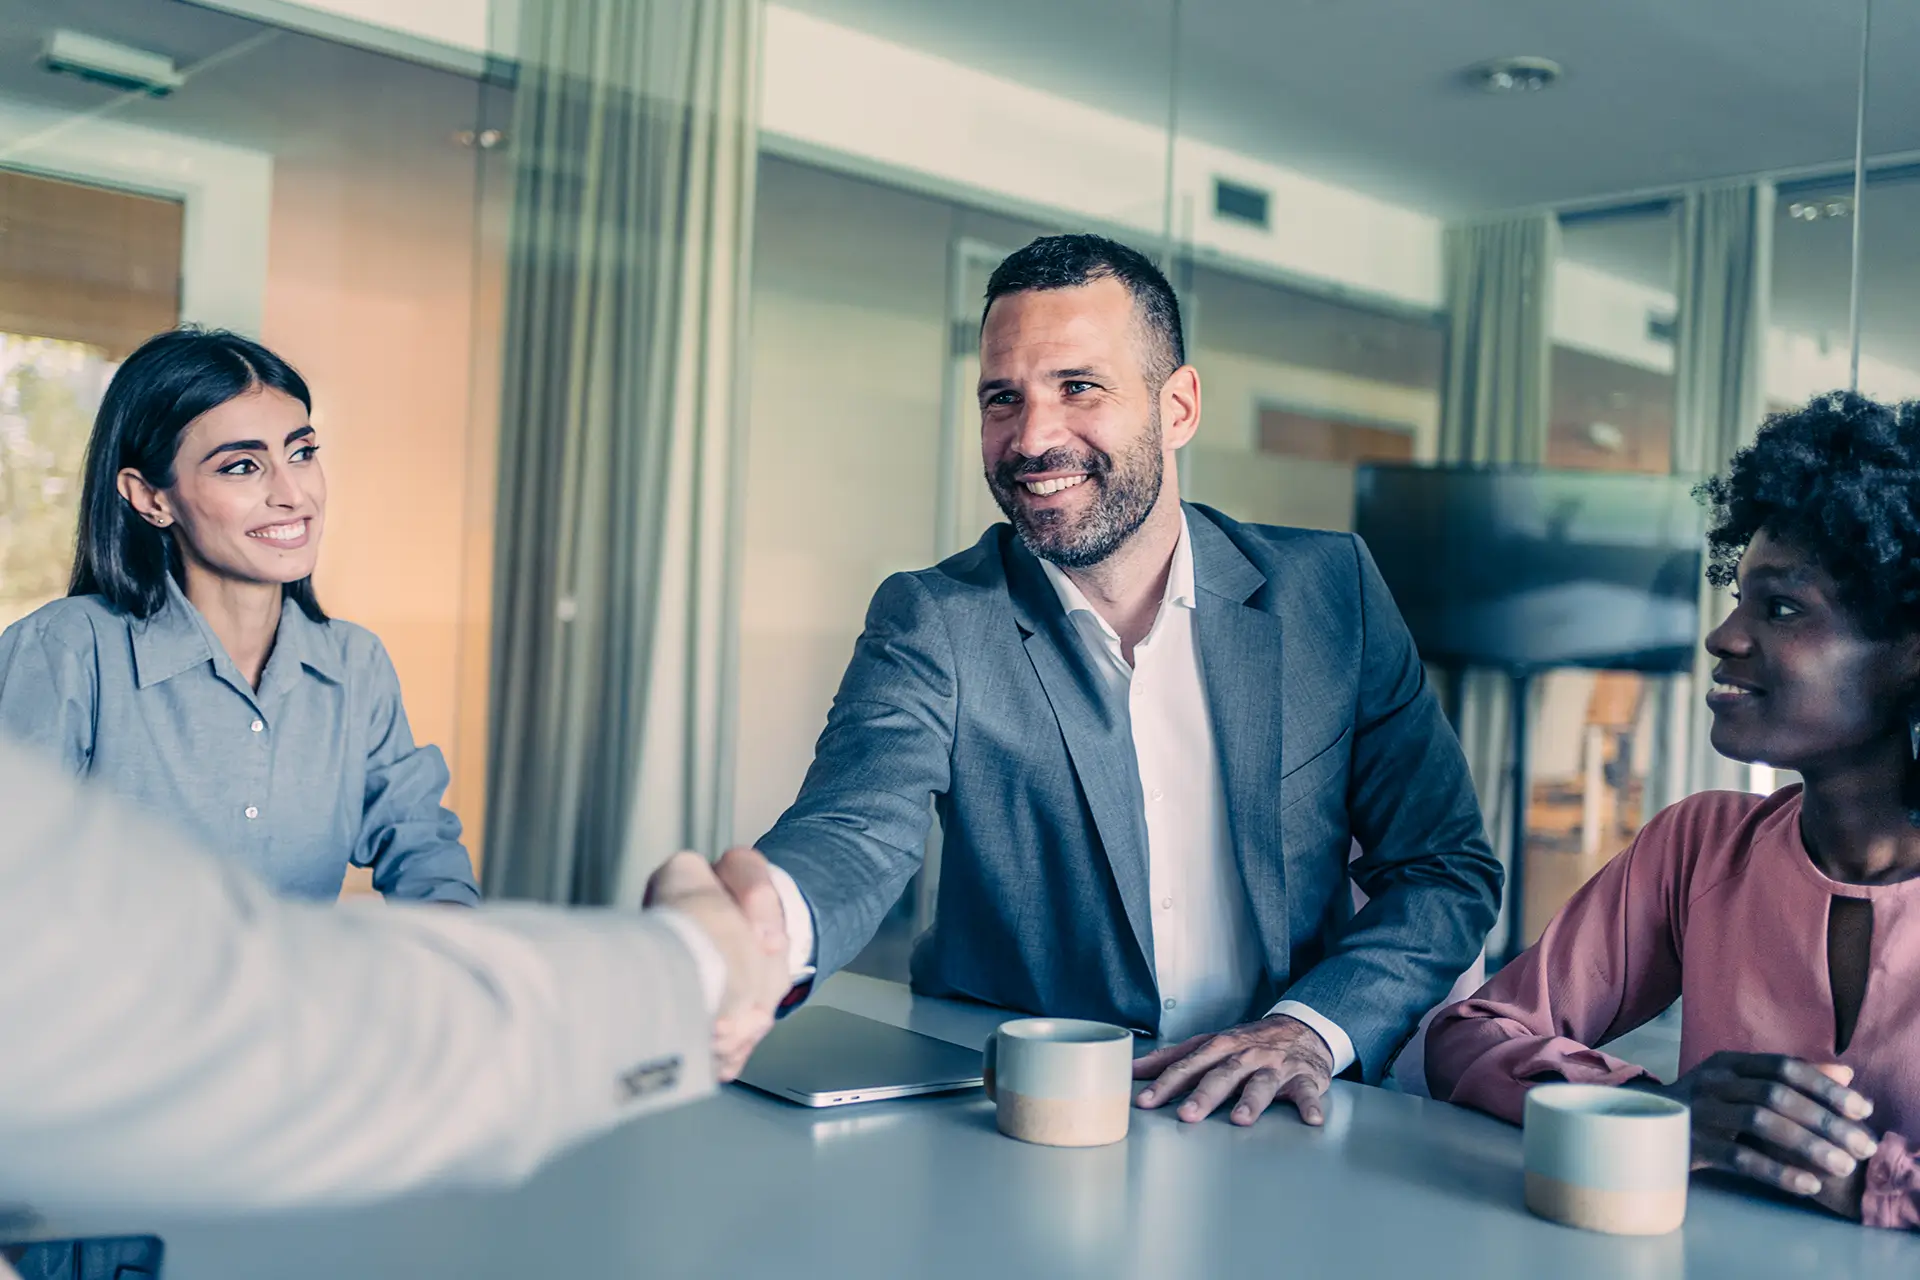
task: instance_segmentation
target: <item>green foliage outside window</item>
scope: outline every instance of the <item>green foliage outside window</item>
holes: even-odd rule
[[[114,367],[103,350],[82,343],[0,333],[0,628],[65,592],[72,560],[83,461],[92,419]]]

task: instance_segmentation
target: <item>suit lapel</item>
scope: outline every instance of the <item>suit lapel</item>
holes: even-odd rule
[[[1291,943],[1281,839],[1280,771],[1282,728],[1278,695],[1282,666],[1282,628],[1278,616],[1248,603],[1268,587],[1268,580],[1201,510],[1186,509],[1196,563],[1196,641],[1222,775],[1234,852],[1271,973],[1286,973]]]
[[[1025,649],[1055,715],[1074,770],[1083,791],[1135,939],[1151,973],[1154,965],[1143,808],[1127,708],[1114,702],[1090,666],[1090,660],[1036,559],[1011,536],[1004,553],[1013,612],[1023,633]]]

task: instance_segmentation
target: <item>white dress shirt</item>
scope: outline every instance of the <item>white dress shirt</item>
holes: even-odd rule
[[[1240,1022],[1264,972],[1263,957],[1231,840],[1224,783],[1194,637],[1195,575],[1191,542],[1184,513],[1163,599],[1151,628],[1127,664],[1119,637],[1062,569],[1044,560],[1041,565],[1101,676],[1115,693],[1125,690],[1145,814],[1155,975],[1162,1006],[1160,1039],[1170,1042],[1225,1029]],[[811,912],[792,877],[776,866],[773,880],[783,902],[797,981],[810,974],[814,945]],[[1351,1040],[1339,1026],[1299,1001],[1282,1000],[1270,1012],[1289,1015],[1310,1026],[1328,1043],[1337,1075],[1355,1060]]]
[[[0,744],[0,929],[9,962],[0,966],[0,1026],[10,1029],[0,1061],[0,1200],[50,1208],[145,1205],[223,1210],[363,1200],[435,1186],[513,1182],[565,1147],[641,1113],[710,1091],[713,987],[703,992],[700,965],[724,984],[724,961],[689,919],[657,913],[382,904],[338,907],[278,899],[250,875],[20,748]]]

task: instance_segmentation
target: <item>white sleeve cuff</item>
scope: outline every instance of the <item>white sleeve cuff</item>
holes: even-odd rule
[[[789,940],[789,969],[791,982],[797,985],[814,975],[816,942],[811,910],[796,882],[784,868],[769,863],[770,876],[782,906],[785,926]]]
[[[680,940],[690,953],[697,967],[705,1005],[709,1016],[717,1016],[725,995],[727,976],[726,961],[718,946],[693,920],[677,909],[662,906],[648,909],[644,915],[668,927]]]
[[[1333,1058],[1332,1074],[1337,1077],[1355,1061],[1356,1055],[1351,1039],[1343,1029],[1304,1003],[1293,1000],[1281,1000],[1270,1012],[1269,1016],[1281,1015],[1290,1016],[1310,1027],[1325,1041]]]

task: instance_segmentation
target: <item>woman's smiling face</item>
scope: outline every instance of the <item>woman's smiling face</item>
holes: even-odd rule
[[[318,446],[306,407],[286,393],[262,385],[197,417],[182,435],[174,462],[172,486],[152,496],[159,522],[178,525],[181,547],[189,562],[227,579],[282,586],[313,575],[326,514],[326,482],[317,454]],[[122,492],[126,493],[130,473],[122,473]]]
[[[1834,578],[1810,555],[1762,530],[1752,540],[1738,564],[1736,609],[1705,640],[1714,659],[1714,687],[1707,697],[1713,716],[1711,740],[1715,750],[1735,760],[1761,762],[1806,773],[1863,762],[1906,742],[1907,715],[1915,684],[1915,642],[1910,638],[1874,639],[1840,603]]]

